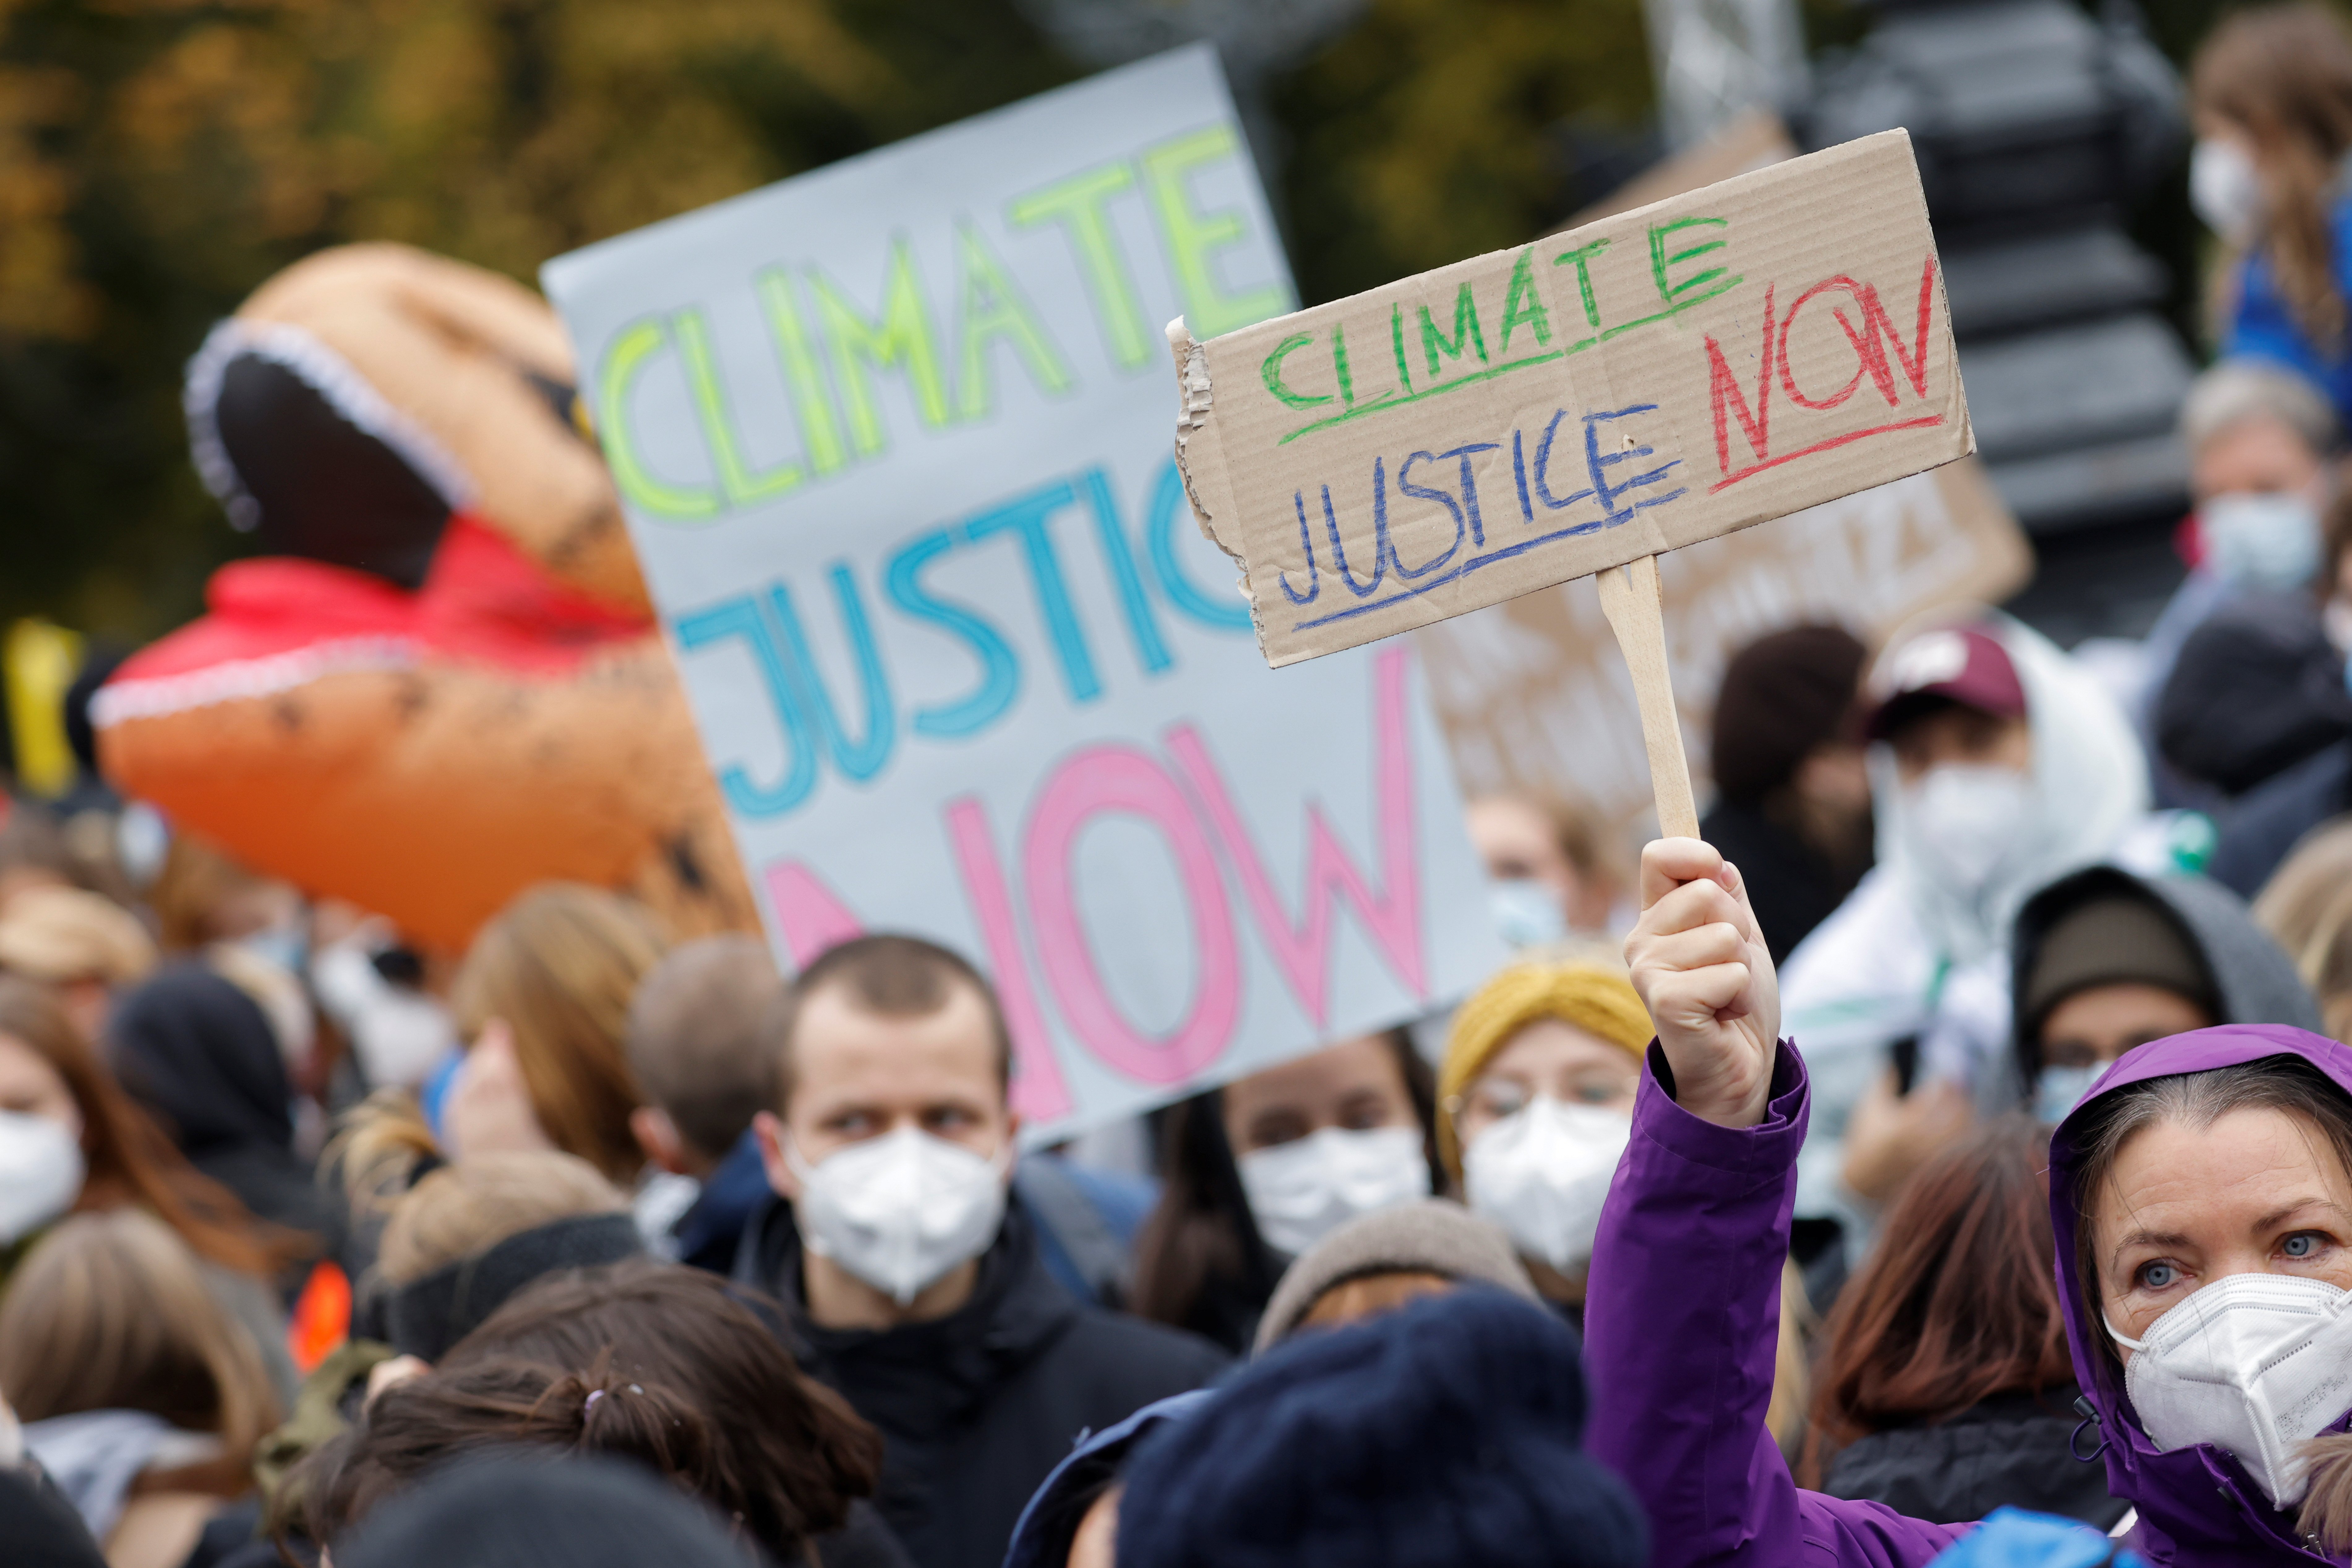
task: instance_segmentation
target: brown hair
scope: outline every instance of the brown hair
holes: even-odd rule
[[[648,1100],[667,1113],[688,1146],[707,1159],[721,1159],[741,1137],[756,1112],[775,1103],[776,1032],[785,987],[764,942],[746,933],[729,933],[685,942],[667,954],[638,987],[629,1013],[627,1041],[629,1061]]]
[[[174,833],[146,900],[156,916],[161,945],[166,953],[191,952],[222,938],[241,934],[223,929],[219,920],[220,910],[235,898],[268,886],[270,879],[253,871],[208,841],[184,830]]]
[[[229,1190],[194,1169],[150,1115],[130,1100],[47,989],[22,978],[0,976],[0,1035],[22,1043],[59,1075],[80,1111],[86,1176],[75,1210],[87,1213],[135,1205],[157,1215],[199,1256],[214,1263],[266,1279],[303,1249],[302,1237],[255,1221]]]
[[[635,987],[660,958],[661,941],[639,908],[610,892],[576,884],[549,882],[524,893],[480,930],[456,976],[451,1001],[459,1026],[469,1040],[494,1018],[512,1030],[516,1054],[538,1120],[556,1146],[587,1161],[617,1183],[630,1181],[645,1162],[627,1123],[642,1100],[625,1051],[628,1010]]]
[[[1919,1170],[1885,1218],[1878,1247],[1838,1298],[1827,1324],[1827,1348],[1817,1369],[1806,1459],[1814,1473],[1834,1450],[1876,1431],[1939,1421],[2001,1393],[2035,1393],[2070,1384],[2074,1373],[2050,1261],[2054,1248],[2046,1191],[2047,1135],[2021,1113],[1990,1121]]]
[[[1319,1295],[1298,1320],[1298,1329],[1332,1328],[1347,1325],[1411,1303],[1428,1296],[1446,1293],[1457,1288],[1460,1282],[1447,1276],[1423,1269],[1400,1269],[1355,1276],[1339,1281]]]
[[[138,1208],[68,1218],[38,1241],[12,1275],[0,1306],[0,1384],[19,1415],[29,1421],[99,1409],[149,1411],[181,1428],[217,1435],[226,1450],[212,1485],[236,1491],[255,1445],[281,1417],[258,1348],[213,1297],[188,1247],[162,1221]]]
[[[453,1451],[520,1444],[627,1454],[664,1472],[729,1516],[781,1563],[803,1553],[809,1538],[844,1524],[853,1499],[872,1494],[880,1471],[883,1440],[839,1395],[803,1373],[758,1315],[715,1276],[643,1259],[546,1278],[509,1301],[451,1351],[435,1373],[385,1391],[350,1437],[306,1464],[306,1532],[322,1544]]]
[[[2265,201],[2257,244],[2265,249],[2286,302],[2298,325],[2323,347],[2332,349],[2343,341],[2347,306],[2336,277],[2330,207],[2340,162],[2352,147],[2352,40],[2332,8],[2305,3],[2252,7],[2226,16],[2200,47],[2190,73],[2194,110],[2242,127],[2258,147],[2265,177]]]
[[[1246,1350],[1258,1315],[1283,1272],[1279,1259],[1258,1234],[1223,1124],[1222,1091],[1213,1090],[1171,1106],[1160,1131],[1162,1192],[1138,1236],[1132,1311],[1147,1319],[1188,1329],[1241,1352]],[[1402,1028],[1377,1036],[1392,1055],[1423,1131],[1433,1192],[1444,1192],[1448,1178],[1435,1149],[1436,1098],[1434,1075]]]
[[[924,1017],[947,1006],[956,985],[969,986],[982,1001],[990,1024],[999,1085],[1009,1087],[1013,1051],[1009,1031],[994,990],[970,963],[949,949],[919,938],[895,933],[857,937],[829,949],[802,971],[787,991],[772,1026],[775,1047],[775,1106],[785,1110],[797,1083],[792,1047],[800,1013],[808,999],[832,984],[845,986],[858,1009],[886,1018]]]

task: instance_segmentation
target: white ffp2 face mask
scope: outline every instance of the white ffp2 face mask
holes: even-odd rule
[[[1549,888],[1531,879],[1503,879],[1489,884],[1490,908],[1499,931],[1506,942],[1516,950],[1561,942],[1570,933],[1558,896]]]
[[[2108,1064],[2102,1062],[2086,1066],[2044,1067],[2036,1079],[2034,1100],[2036,1119],[2053,1128],[2066,1118],[2104,1072]]]
[[[1982,890],[2020,843],[2033,813],[2032,785],[2028,776],[2011,767],[1985,764],[1943,764],[1905,789],[1900,820],[1907,847],[1920,870],[1946,886],[1970,897]]]
[[[2352,1294],[2318,1280],[2287,1275],[2248,1273],[2217,1279],[2168,1309],[2136,1341],[2107,1329],[2117,1343],[2135,1352],[2126,1369],[2126,1387],[2144,1430],[2160,1450],[2209,1444],[2233,1456],[2275,1506],[2284,1510],[2302,1500],[2309,1486],[2300,1449],[2352,1408]]]
[[[1245,1154],[1237,1163],[1251,1213],[1261,1237],[1273,1247],[1296,1256],[1351,1218],[1429,1195],[1432,1184],[1420,1128],[1388,1127],[1361,1131],[1325,1128],[1305,1138]]]
[[[2199,509],[2199,527],[2215,574],[2232,585],[2273,592],[2287,592],[2307,584],[2320,569],[2323,550],[2319,512],[2307,497],[2290,493],[2228,493],[2211,498]]]
[[[2189,193],[2193,209],[2209,229],[2232,245],[2244,246],[2252,241],[2262,211],[2263,198],[2259,171],[2246,149],[2232,142],[2200,138],[2194,144],[2190,157]]]
[[[1464,1155],[1465,1178],[1471,1209],[1500,1224],[1519,1251],[1564,1273],[1590,1262],[1602,1205],[1631,1131],[1631,1114],[1539,1097],[1482,1131]]]
[[[992,1160],[911,1127],[841,1148],[812,1166],[786,1137],[782,1151],[802,1188],[793,1213],[806,1247],[904,1306],[954,1268],[985,1251],[996,1236],[1007,1204],[1005,1173],[1011,1163],[1010,1149]]]
[[[55,1220],[70,1209],[85,1181],[86,1161],[73,1132],[49,1117],[0,1110],[0,1246],[10,1245]]]

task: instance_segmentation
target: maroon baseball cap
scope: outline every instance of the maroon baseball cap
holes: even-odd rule
[[[1937,628],[1913,637],[1886,656],[1880,679],[1874,683],[1878,701],[1864,726],[1869,740],[1884,740],[1893,730],[1921,710],[1949,701],[2007,718],[2026,717],[2026,696],[2012,661],[1997,637],[1977,626]]]

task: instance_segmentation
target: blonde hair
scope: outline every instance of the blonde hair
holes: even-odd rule
[[[2339,816],[2308,832],[2258,896],[2252,909],[2256,920],[2284,949],[2320,1004],[2328,1033],[2340,1040],[2352,1032],[2352,816]]]
[[[1439,1152],[1448,1170],[1460,1180],[1463,1155],[1453,1123],[1452,1106],[1510,1038],[1531,1022],[1555,1018],[1625,1050],[1638,1060],[1655,1031],[1629,977],[1601,963],[1516,963],[1492,976],[1456,1009],[1437,1079]]]
[[[622,1212],[629,1206],[623,1193],[583,1159],[556,1151],[486,1153],[431,1171],[393,1205],[380,1244],[376,1268],[385,1284],[403,1286],[450,1263],[478,1255],[513,1236],[571,1217]]]
[[[457,973],[451,999],[459,1027],[469,1039],[494,1018],[512,1031],[517,1059],[541,1125],[558,1148],[584,1159],[615,1182],[629,1182],[645,1163],[628,1126],[630,1113],[644,1102],[625,1051],[630,1003],[639,983],[659,960],[664,945],[648,918],[634,904],[610,892],[576,884],[549,883],[528,891],[481,929]]]
[[[144,978],[156,963],[156,945],[133,914],[102,895],[77,888],[34,887],[14,895],[0,918],[0,967],[41,981],[58,984],[95,979],[111,985],[127,985]]]
[[[217,1435],[224,1447],[223,1478],[244,1475],[254,1446],[281,1417],[258,1347],[208,1289],[195,1257],[166,1224],[140,1209],[126,1207],[69,1217],[45,1235],[14,1272],[0,1303],[0,1385],[22,1419],[30,1421],[105,1408],[149,1411],[184,1429]]]
[[[348,1114],[325,1156],[325,1163],[339,1167],[353,1205],[385,1215],[373,1271],[387,1286],[403,1286],[454,1261],[479,1254],[513,1236],[565,1218],[625,1211],[629,1205],[625,1193],[586,1160],[552,1150],[484,1152],[448,1163],[409,1090],[379,1090]],[[424,1163],[435,1167],[412,1182],[412,1173]]]

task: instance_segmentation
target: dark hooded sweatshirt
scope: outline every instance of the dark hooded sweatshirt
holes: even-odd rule
[[[2288,957],[2255,921],[2245,902],[2227,889],[2205,878],[2188,876],[2140,878],[2111,867],[2093,867],[2061,879],[2037,892],[2020,910],[2012,942],[2013,1047],[2021,1092],[2029,1099],[2041,1065],[2034,1021],[2024,1014],[2032,980],[2047,937],[2067,916],[2087,904],[2111,898],[2133,899],[2152,905],[2165,914],[2206,965],[2203,976],[2183,976],[2183,994],[2206,994],[2219,1000],[2218,1024],[2281,1024],[2317,1033],[2322,1026],[2318,1006]]]
[[[112,1064],[125,1089],[161,1121],[190,1163],[230,1189],[253,1215],[316,1237],[329,1257],[341,1252],[346,1227],[339,1206],[319,1184],[310,1165],[295,1153],[291,1085],[270,1022],[252,997],[201,962],[187,961],[163,969],[121,1001],[108,1022]]]
[[[1223,1352],[1192,1335],[1082,1305],[1047,1272],[1020,1205],[1011,1205],[996,1240],[982,1257],[973,1297],[946,1319],[880,1331],[829,1330],[808,1321],[801,1277],[801,1243],[789,1205],[776,1198],[754,1218],[738,1255],[735,1278],[770,1290],[786,1306],[788,1345],[803,1368],[842,1394],[887,1439],[878,1508],[919,1568],[999,1568],[1024,1504],[1084,1433],[1110,1427],[1148,1404],[1204,1384],[1226,1365]]]

